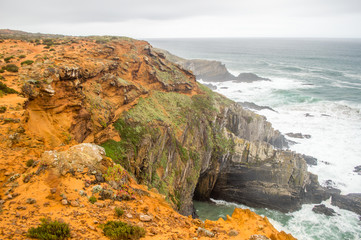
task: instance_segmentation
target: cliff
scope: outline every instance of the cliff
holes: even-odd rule
[[[0,118],[1,122],[0,165],[1,196],[4,222],[2,230],[8,236],[24,234],[26,226],[33,225],[40,217],[52,217],[53,211],[64,212],[53,216],[70,222],[78,237],[101,238],[101,231],[93,226],[108,220],[115,206],[122,206],[130,215],[121,218],[133,224],[141,223],[150,233],[148,237],[166,238],[171,235],[189,237],[204,234],[195,229],[203,225],[181,216],[171,210],[168,204],[185,216],[193,213],[192,198],[205,199],[211,196],[232,200],[238,198],[242,202],[281,209],[285,211],[297,209],[302,202],[319,201],[324,197],[313,194],[320,190],[316,179],[309,174],[304,159],[297,154],[281,150],[288,145],[284,137],[267,122],[265,118],[243,109],[242,107],[196,82],[193,74],[168,60],[152,48],[147,42],[117,37],[96,37],[92,38],[60,38],[28,41],[6,40],[2,42],[2,80],[7,87],[22,94],[2,93]],[[121,183],[111,179],[104,179],[115,166],[121,165],[120,174],[128,172],[137,182],[131,180]],[[92,194],[102,201],[94,207],[84,196]],[[264,234],[275,239],[284,239],[273,230]],[[140,215],[152,215],[154,220],[145,223]],[[14,220],[18,224],[22,224],[21,228],[13,229],[8,227]],[[104,147],[104,151],[95,145],[76,145],[80,143],[95,143]],[[35,199],[37,204],[26,206],[28,198]],[[226,238],[229,232],[217,230],[217,234]],[[88,211],[92,213],[89,219],[82,215]],[[117,203],[125,198],[130,201]],[[183,236],[182,230],[191,235]],[[161,228],[173,230],[161,232]],[[95,151],[90,157],[88,151]],[[243,235],[245,240],[251,235]],[[86,229],[92,230],[90,235]]]
[[[242,82],[265,81],[269,81],[269,79],[261,77],[253,73],[241,73],[237,76],[235,76],[229,72],[225,65],[221,61],[198,59],[186,59],[176,56],[165,50],[156,48],[155,51],[164,56],[169,60],[177,64],[190,71],[195,75],[198,80],[202,80],[208,82],[220,82],[227,81]]]

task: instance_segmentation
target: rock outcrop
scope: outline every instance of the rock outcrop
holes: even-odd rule
[[[340,207],[340,208],[355,212],[356,213],[360,215],[361,215],[361,193],[352,193],[346,195],[334,194],[332,197],[332,202],[331,200],[332,205]]]
[[[190,71],[192,71],[198,80],[202,80],[208,82],[221,82],[226,81],[243,82],[266,81],[270,81],[270,79],[266,78],[259,77],[259,76],[253,73],[241,73],[237,76],[235,76],[228,71],[225,65],[219,61],[198,59],[186,59],[176,56],[165,50],[161,49],[155,49],[155,51],[163,54],[166,58],[175,63]]]

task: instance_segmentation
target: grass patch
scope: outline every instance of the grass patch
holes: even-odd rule
[[[35,238],[45,240],[61,240],[70,237],[70,230],[69,225],[65,223],[61,223],[57,221],[53,221],[46,219],[41,219],[41,224],[36,228],[33,227],[28,230],[28,236],[32,238]]]
[[[132,239],[130,240],[136,239],[140,239],[140,238],[145,236],[145,231],[142,227],[134,226],[128,224],[121,221],[108,221],[106,224],[102,225],[102,227],[104,235],[108,237],[113,240],[123,240]]]
[[[97,198],[95,196],[91,196],[89,199],[89,202],[93,204],[96,202],[97,202]]]
[[[124,215],[124,213],[123,209],[122,209],[119,207],[115,207],[115,215],[118,217],[122,217],[120,216]]]

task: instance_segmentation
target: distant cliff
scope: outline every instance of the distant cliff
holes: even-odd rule
[[[156,51],[164,56],[171,61],[182,66],[185,69],[192,71],[198,80],[201,80],[211,82],[233,81],[238,82],[249,82],[265,80],[263,81],[269,81],[269,79],[260,77],[253,73],[241,73],[237,76],[235,76],[229,72],[224,64],[218,61],[211,60],[195,59],[186,59],[176,56],[165,50],[161,49],[154,49]]]

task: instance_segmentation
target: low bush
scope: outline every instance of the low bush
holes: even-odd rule
[[[26,163],[27,168],[28,167],[32,167],[34,163],[34,160],[33,159],[29,159]]]
[[[5,94],[9,94],[18,93],[17,91],[13,89],[6,86],[7,85],[1,82],[0,83],[0,92],[4,93]]]
[[[142,227],[134,226],[128,224],[121,221],[108,221],[107,223],[101,226],[103,230],[104,235],[108,237],[113,240],[134,239],[140,239],[140,238],[145,236],[145,231]]]
[[[22,67],[24,65],[30,65],[34,63],[34,61],[32,60],[28,60],[21,62]]]
[[[9,63],[12,58],[13,60],[14,56],[12,56],[4,58],[4,61],[7,63]]]
[[[115,207],[115,214],[117,217],[121,217],[124,213],[124,211],[119,207]]]
[[[20,55],[19,58],[20,59],[26,58],[26,55]]]
[[[69,225],[65,223],[61,223],[57,221],[53,221],[46,219],[41,219],[41,224],[37,227],[35,228],[33,227],[28,230],[28,237],[40,239],[45,240],[61,240],[70,237],[70,230]]]
[[[91,196],[89,199],[89,202],[93,204],[96,202],[97,202],[97,200],[95,196]]]
[[[18,72],[18,68],[19,69],[15,64],[7,64],[7,65],[2,67],[2,69],[10,72]]]

